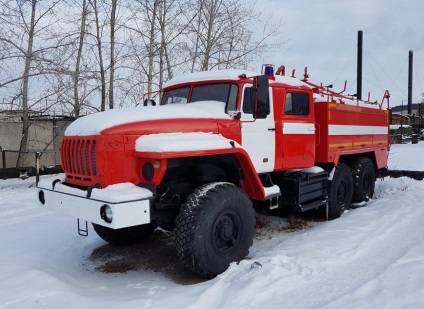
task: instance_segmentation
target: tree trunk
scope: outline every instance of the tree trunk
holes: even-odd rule
[[[204,57],[202,67],[202,71],[207,71],[209,68],[209,64],[212,48],[213,45],[217,43],[213,41],[212,35],[215,24],[215,22],[218,6],[221,4],[217,2],[220,0],[212,0],[209,7],[207,9],[208,16],[207,25],[207,35],[205,45]]]
[[[109,108],[112,109],[114,108],[114,84],[115,62],[115,28],[116,14],[117,0],[112,0],[111,18],[110,31],[110,41],[111,39],[110,46],[110,70],[109,91]]]
[[[204,0],[200,0],[199,3],[200,6],[198,12],[197,11],[198,16],[196,34],[196,39],[193,57],[192,56],[192,61],[191,72],[193,73],[195,69],[195,66],[199,52],[200,46],[200,35],[202,20],[203,8]]]
[[[81,25],[79,40],[79,44],[78,48],[76,64],[75,68],[74,85],[74,115],[76,119],[80,116],[81,106],[79,98],[79,94],[78,90],[79,86],[80,68],[83,47],[84,41],[85,28],[87,13],[86,0],[83,0],[82,8]]]
[[[161,89],[163,84],[164,64],[164,58],[166,43],[165,37],[166,33],[166,9],[167,11],[166,4],[166,0],[162,0],[161,4],[162,6],[160,12],[159,22],[160,26],[161,38],[161,43],[159,51],[159,89]]]
[[[23,167],[26,156],[25,151],[26,153],[28,145],[29,121],[29,111],[28,107],[29,95],[29,79],[31,63],[33,55],[33,47],[35,24],[35,17],[37,2],[37,0],[31,0],[31,19],[28,31],[28,43],[25,56],[25,63],[24,72],[22,78],[22,119],[23,123],[22,130],[22,135],[20,145],[19,153],[17,163],[17,168]]]
[[[152,17],[150,21],[151,22],[150,29],[150,35],[148,63],[148,74],[147,79],[148,87],[147,91],[149,95],[149,99],[150,98],[150,94],[152,91],[153,79],[153,73],[154,69],[153,64],[154,56],[155,34],[155,23],[157,12],[158,3],[159,1],[158,0],[154,0],[153,6]]]
[[[98,57],[100,71],[101,93],[101,103],[100,110],[105,112],[106,108],[106,76],[104,67],[103,60],[102,41],[100,31],[100,25],[98,9],[97,4],[97,0],[92,0],[91,4],[93,8],[94,12],[96,29],[96,42],[98,54],[99,59]]]

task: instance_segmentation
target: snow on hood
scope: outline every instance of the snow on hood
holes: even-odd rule
[[[202,101],[185,104],[178,104],[158,106],[153,106],[119,109],[109,110],[89,115],[78,119],[69,125],[65,132],[65,136],[79,136],[98,135],[104,130],[120,125],[144,121],[170,119],[184,119],[188,118],[195,119],[231,119],[231,116],[225,113],[225,103],[216,101]]]
[[[138,138],[135,144],[135,150],[141,152],[173,152],[188,151],[211,150],[234,148],[242,148],[237,142],[228,139],[218,134],[198,132],[193,132],[191,133],[169,133],[145,135]]]

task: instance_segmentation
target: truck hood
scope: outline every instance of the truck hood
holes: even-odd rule
[[[146,121],[172,119],[221,119],[228,120],[233,118],[225,112],[225,103],[216,101],[202,101],[185,104],[179,104],[159,106],[152,106],[132,108],[118,109],[110,110],[89,115],[78,119],[69,125],[65,132],[65,136],[84,136],[99,135],[103,131],[121,125]]]

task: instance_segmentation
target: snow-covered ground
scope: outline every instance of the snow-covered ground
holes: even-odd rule
[[[405,144],[397,144],[391,145],[391,148],[388,163],[389,169],[398,170],[411,170],[424,171],[424,141],[420,141],[416,144],[409,143]]]
[[[0,180],[0,308],[237,308],[424,308],[424,182],[405,178],[377,180],[375,199],[365,207],[351,210],[338,219],[330,222],[309,222],[309,228],[287,232],[284,220],[272,217],[260,218],[268,225],[258,230],[248,259],[233,265],[224,273],[212,280],[204,281],[180,269],[171,245],[170,237],[165,234],[155,235],[153,241],[123,249],[106,245],[90,228],[89,237],[78,237],[76,221],[71,218],[42,209],[37,203],[34,177],[26,180]],[[391,168],[424,170],[424,141],[417,144],[395,145],[392,149],[389,163]]]

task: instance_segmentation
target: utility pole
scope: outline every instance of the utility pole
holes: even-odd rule
[[[401,121],[400,134],[401,132],[400,138],[400,142],[402,145],[403,141],[403,101],[402,99],[401,112]]]

